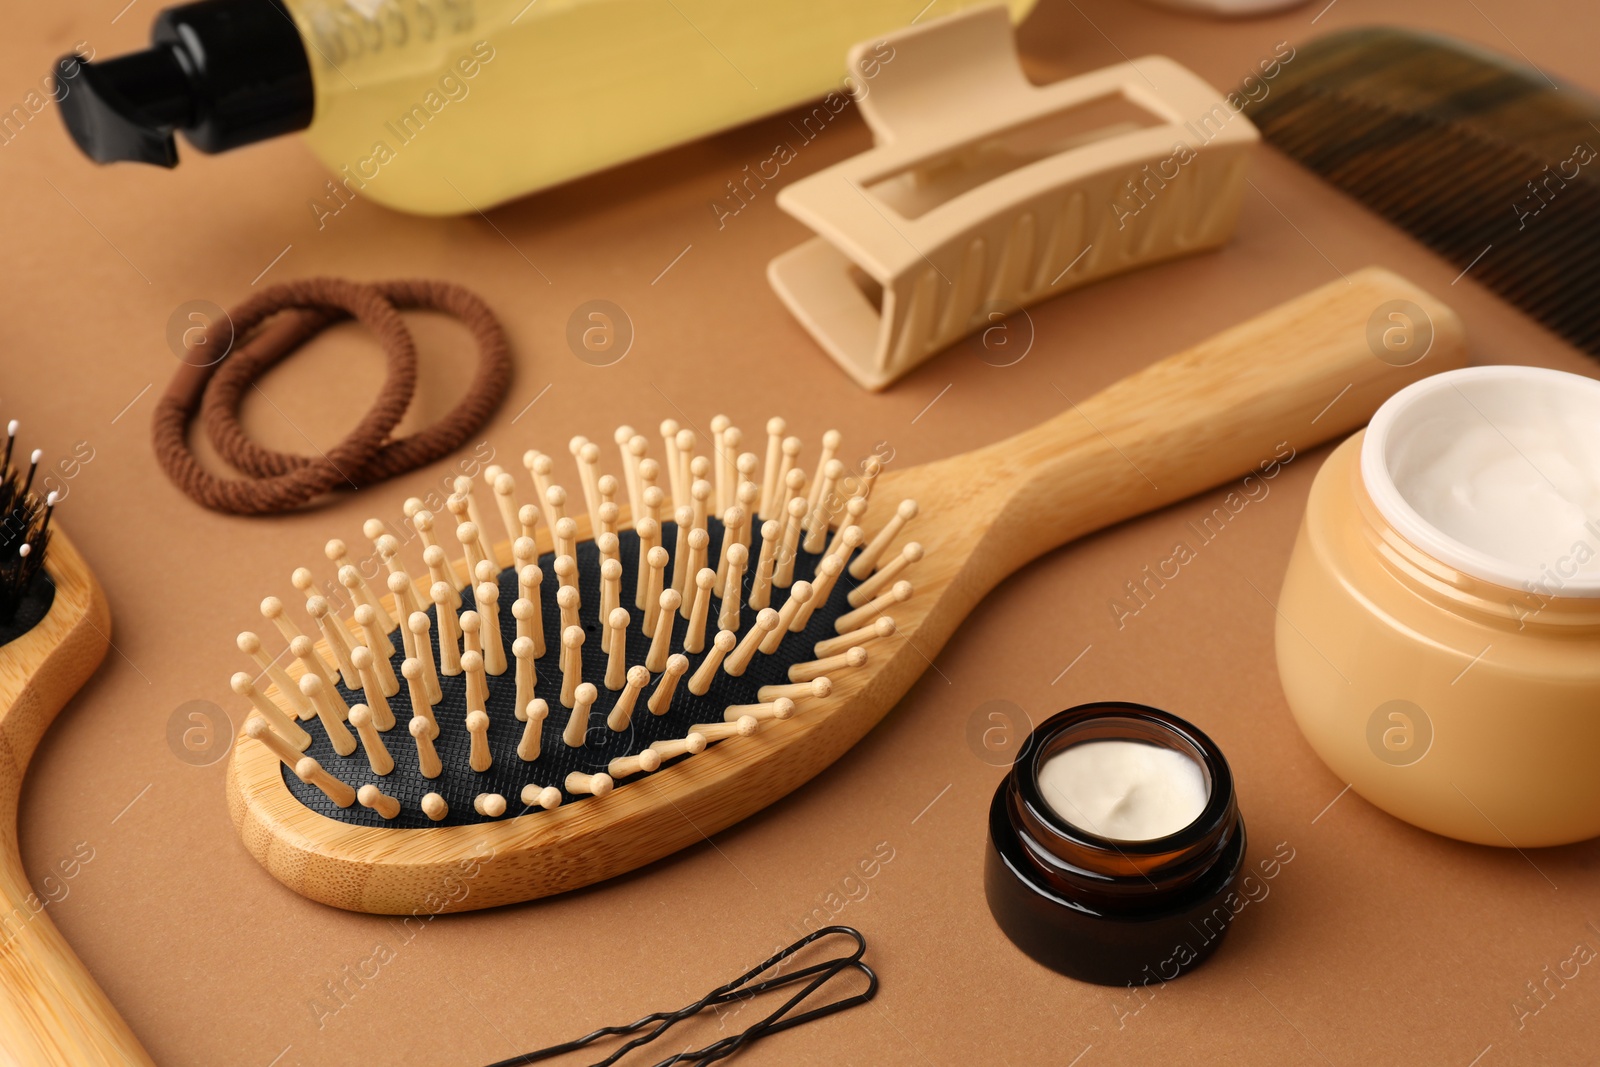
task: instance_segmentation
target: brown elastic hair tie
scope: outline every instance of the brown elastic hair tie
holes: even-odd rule
[[[210,325],[200,350],[214,350],[226,342],[230,322],[235,345],[222,359],[207,365],[184,363],[156,407],[152,436],[158,461],[173,482],[194,500],[208,508],[245,515],[274,514],[294,509],[339,488],[363,488],[423,466],[454,451],[485,424],[507,392],[511,374],[509,345],[495,316],[479,297],[458,285],[441,281],[407,280],[367,283],[334,278],[309,278],[270,287]],[[349,435],[323,455],[310,457],[267,450],[247,437],[238,419],[243,396],[263,374],[328,326],[348,318],[356,319],[377,337],[387,358],[387,377],[376,401]],[[410,403],[418,379],[415,345],[397,311],[413,309],[437,310],[456,316],[473,333],[481,359],[466,396],[436,423],[407,437],[389,438]],[[203,469],[188,444],[187,430],[197,411],[217,453],[248,478],[221,478]]]

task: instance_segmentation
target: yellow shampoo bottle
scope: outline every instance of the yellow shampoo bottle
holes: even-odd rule
[[[802,137],[814,137],[854,93],[870,92],[870,66],[863,81],[845,77],[844,56],[851,45],[905,25],[992,1],[987,0],[724,0],[202,0],[161,11],[148,50],[99,62],[66,56],[56,63],[56,95],[69,131],[84,152],[99,163],[128,160],[175,166],[177,131],[202,152],[217,152],[300,129],[341,187],[400,210],[433,216],[468,213],[820,97],[819,109],[798,121]],[[1006,0],[1013,20],[1025,17],[1035,0]],[[885,43],[878,65],[893,63],[893,47]]]

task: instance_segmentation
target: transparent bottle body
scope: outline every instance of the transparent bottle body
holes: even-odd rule
[[[475,211],[811,100],[850,91],[858,79],[846,80],[845,55],[851,46],[910,24],[928,6],[921,0],[286,0],[307,47],[315,91],[315,118],[304,136],[340,186],[401,210],[435,216]],[[987,0],[943,0],[937,13],[943,15]],[[1007,0],[1013,19],[1024,17],[1035,0]],[[797,133],[790,149],[815,132],[812,123]],[[878,61],[892,64],[892,46],[884,45]]]

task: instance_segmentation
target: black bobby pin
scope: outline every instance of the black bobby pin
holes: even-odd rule
[[[861,960],[867,946],[863,934],[849,926],[829,926],[805,936],[737,978],[678,1010],[652,1013],[628,1025],[601,1028],[581,1038],[500,1061],[488,1067],[520,1067],[579,1050],[605,1038],[633,1034],[655,1024],[648,1032],[629,1041],[590,1067],[611,1067],[631,1052],[657,1039],[675,1024],[692,1017],[710,1007],[751,999],[767,991],[806,982],[804,986],[768,1015],[738,1034],[730,1035],[700,1049],[680,1052],[658,1062],[654,1067],[671,1067],[682,1064],[704,1065],[731,1057],[757,1040],[867,1002],[878,993],[878,976]],[[834,958],[760,981],[756,978],[771,971],[815,942],[834,934],[852,939],[857,946],[851,954]],[[863,975],[868,983],[861,992],[794,1015],[788,1014],[845,970]]]

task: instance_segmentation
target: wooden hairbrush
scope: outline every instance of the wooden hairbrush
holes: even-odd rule
[[[462,479],[443,512],[410,500],[405,521],[366,523],[372,547],[364,570],[344,542],[329,542],[330,580],[296,570],[306,616],[269,597],[261,610],[291,643],[292,661],[281,666],[253,632],[239,639],[261,672],[236,674],[233,687],[257,708],[232,756],[227,783],[232,815],[249,850],[278,878],[301,894],[342,908],[389,914],[469,910],[556,893],[617,875],[701,840],[789,792],[840,756],[894,705],[985,591],[1032,558],[1065,542],[1252,471],[1286,441],[1300,450],[1355,429],[1393,392],[1421,376],[1464,363],[1462,327],[1452,311],[1402,278],[1372,267],[1308,294],[1134,375],[1032,430],[968,454],[896,472],[872,457],[847,466],[835,434],[825,434],[821,460],[803,464],[780,419],[768,423],[763,460],[723,418],[709,423],[711,449],[696,428],[664,424],[661,450],[626,428],[618,432],[620,478],[600,474],[600,445],[574,440],[575,491],[553,485],[554,461],[530,451],[525,475],[490,469],[482,503]],[[1375,314],[1393,300],[1411,301],[1431,322],[1431,342],[1419,359],[1378,359],[1368,339]]]
[[[72,1067],[106,1064],[150,1064],[150,1059],[52,922],[43,899],[31,889],[19,852],[17,818],[22,781],[36,746],[59,710],[97,668],[109,647],[110,615],[102,590],[79,553],[58,527],[49,526],[54,494],[43,502],[31,491],[40,456],[35,451],[26,480],[19,479],[11,465],[17,423],[12,422],[0,468],[0,769],[0,889],[4,910],[0,917],[0,1047],[7,1062]]]

